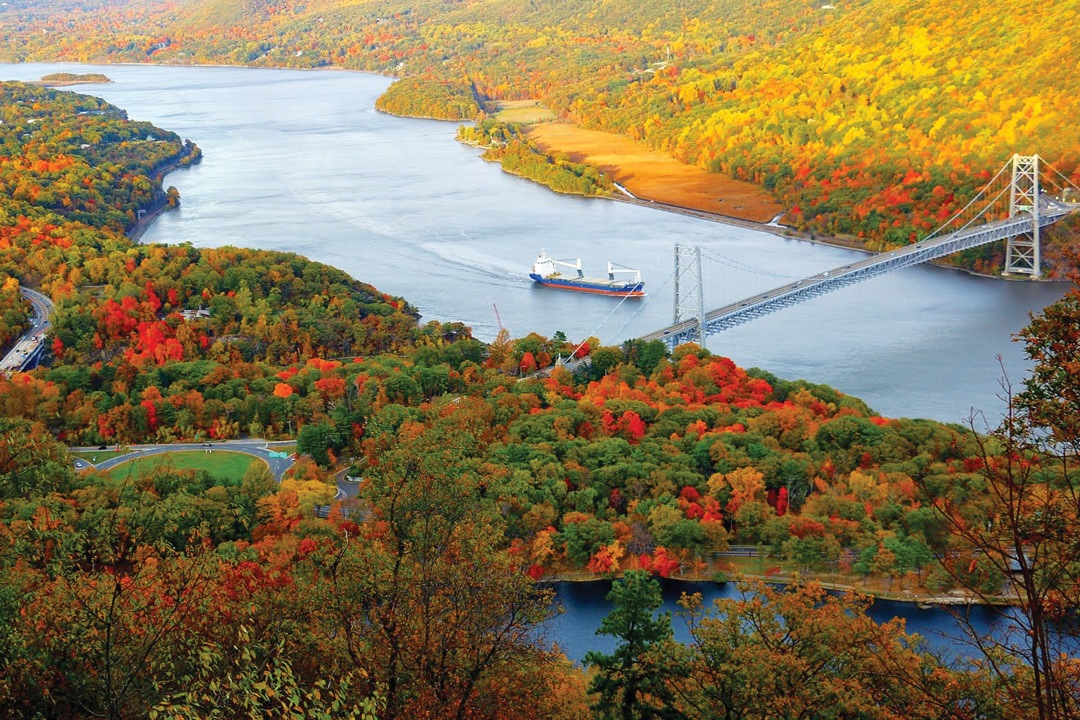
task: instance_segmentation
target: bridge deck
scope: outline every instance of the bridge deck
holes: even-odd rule
[[[703,321],[706,336],[720,332],[779,310],[862,281],[896,270],[927,262],[963,250],[1032,231],[1032,217],[1026,214],[1004,220],[991,222],[918,243],[908,247],[880,254],[778,287],[705,313]],[[695,318],[677,323],[640,337],[642,341],[662,340],[672,346],[697,339],[699,321]],[[1040,214],[1040,227],[1052,224],[1080,206],[1044,199]]]

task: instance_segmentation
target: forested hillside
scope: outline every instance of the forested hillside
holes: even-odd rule
[[[1080,87],[1068,31],[1078,21],[1071,3],[1047,3],[1021,9],[984,0],[962,5],[936,0],[899,4],[878,0],[824,4],[802,0],[609,3],[584,0],[565,2],[337,2],[257,4],[209,0],[162,3],[107,2],[102,8],[55,0],[46,3],[11,2],[0,13],[6,44],[0,56],[11,61],[56,59],[182,63],[233,62],[256,65],[359,68],[416,79],[392,91],[381,106],[394,112],[441,117],[474,117],[486,99],[538,97],[569,121],[634,137],[690,163],[764,185],[789,208],[791,222],[816,232],[851,234],[872,241],[875,249],[912,242],[958,210],[1013,153],[1039,153],[1067,176],[1078,172],[1080,131],[1069,119],[1080,114]],[[964,259],[972,267],[990,268],[990,247]]]
[[[870,718],[966,716],[1064,717],[1078,706],[1070,689],[1078,671],[1060,622],[1076,604],[1080,528],[1075,493],[1075,376],[1057,371],[1075,352],[1080,296],[1074,291],[1026,331],[1037,378],[1018,399],[1019,414],[988,440],[954,425],[884,418],[834,389],[749,371],[697,347],[631,342],[617,348],[533,335],[481,344],[458,324],[419,323],[411,306],[330,268],[287,253],[135,244],[126,236],[141,211],[180,201],[157,179],[163,169],[199,159],[197,147],[95,98],[16,83],[0,84],[0,241],[5,337],[14,338],[28,321],[17,286],[38,287],[57,303],[44,367],[0,378],[0,714],[36,717],[191,717],[566,718],[599,717],[621,696],[664,708],[671,717],[704,717],[714,694],[727,696],[733,718],[764,697],[812,717],[842,707]],[[654,680],[641,692],[611,663],[597,656],[590,697],[583,672],[545,644],[537,625],[552,612],[546,580],[566,573],[588,577],[715,577],[738,570],[714,557],[732,541],[758,547],[766,576],[807,572],[875,586],[1017,602],[1020,632],[985,665],[949,667],[924,652],[896,623],[880,627],[866,619],[866,600],[824,601],[818,585],[801,586],[788,599],[767,591],[721,607],[727,617],[757,618],[759,625],[731,624],[689,600],[697,635],[683,651],[659,628],[656,648],[622,650]],[[166,466],[142,473],[75,472],[67,444],[229,439],[244,436],[295,437],[299,459],[280,480],[258,465],[236,479]],[[359,499],[341,510],[331,471],[359,476]],[[759,680],[779,666],[813,670],[796,689]],[[535,372],[573,351],[591,360],[581,371]],[[766,619],[796,630],[797,642],[778,642]],[[840,649],[845,660],[822,667],[814,657]],[[720,673],[728,659],[754,675]],[[315,506],[334,504],[325,520]],[[1032,562],[1013,570],[1018,553]]]
[[[127,237],[139,214],[182,201],[158,179],[164,169],[199,159],[198,147],[93,97],[4,82],[0,94],[0,339],[10,343],[29,323],[18,286],[37,287],[56,303],[44,367],[0,378],[0,715],[36,717],[149,717],[576,718],[609,716],[615,706],[640,715],[738,718],[765,708],[792,717],[938,718],[1073,717],[1080,707],[1074,621],[1080,562],[1076,356],[1080,293],[1071,292],[1022,333],[1036,370],[989,435],[927,421],[884,418],[840,391],[741,368],[700,348],[636,342],[605,348],[586,338],[501,337],[485,346],[459,324],[418,323],[414,308],[336,270],[288,253],[136,244]],[[1067,6],[1032,8],[1013,24],[992,4],[891,6],[875,0],[831,8],[796,2],[569,3],[317,3],[9,3],[0,10],[4,50],[11,58],[243,63],[366,68],[415,76],[395,102],[410,113],[449,115],[488,97],[539,96],[568,118],[637,136],[695,162],[766,183],[821,229],[862,231],[897,243],[959,201],[1012,144],[1034,143],[1049,117],[1063,170],[1076,160],[1072,73],[1039,74],[1043,64],[1067,68],[1068,42],[1024,42],[1032,32],[1055,38],[1074,21]],[[755,545],[766,577],[811,573],[879,589],[1016,603],[1004,645],[971,649],[975,662],[950,666],[925,652],[898,624],[874,625],[859,597],[830,601],[814,583],[784,595],[763,589],[710,611],[687,599],[694,638],[679,646],[652,613],[657,592],[646,576],[716,578],[739,569],[715,556],[731,543]],[[66,444],[229,439],[244,436],[295,437],[298,461],[280,481],[258,466],[236,479],[166,466],[143,474],[75,472]],[[626,574],[608,630],[622,641],[613,658],[592,655],[590,677],[545,644],[538,624],[552,612],[546,580],[565,576],[607,578]],[[357,502],[334,503],[333,470],[359,477]],[[574,350],[591,361],[580,371],[535,372]]]

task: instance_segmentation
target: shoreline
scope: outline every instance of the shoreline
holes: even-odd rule
[[[630,204],[722,224],[770,234],[780,238],[800,241],[830,247],[857,251],[869,255],[880,254],[854,241],[847,241],[842,238],[803,231],[778,223],[763,223],[736,217],[638,197],[633,198],[617,195],[606,195],[602,196],[580,196],[585,198],[596,197],[622,203]],[[988,274],[948,264],[936,260],[925,263],[941,269],[960,272],[971,276],[1001,281],[1022,282],[1057,283],[1070,282],[1066,279],[1047,277],[1032,278],[1024,277],[1012,277],[999,274]]]
[[[876,254],[859,244],[834,237],[820,236],[770,221],[766,223],[648,199],[624,197],[613,195],[583,197],[598,197],[719,223],[767,233],[777,237],[798,240],[826,246],[856,250],[868,254]],[[817,580],[824,588],[847,592],[856,592],[891,601],[930,605],[1013,604],[1003,597],[1000,604],[966,596],[918,594],[895,595],[890,592],[882,592],[847,584]],[[159,216],[179,205],[171,205],[164,196],[161,201],[145,211],[126,233],[133,242],[139,243],[143,235]],[[188,152],[155,170],[154,177],[160,185],[171,172],[190,166],[191,162],[184,162],[193,156]],[[791,578],[754,575],[743,575],[747,579],[786,585],[795,580]],[[568,582],[592,582],[606,580],[602,577],[575,577],[557,573],[554,580]],[[708,578],[676,577],[670,579],[688,582],[717,582]],[[996,276],[975,273],[958,267],[933,264],[979,276],[1003,279]],[[414,117],[398,115],[375,109],[379,112],[396,117]],[[418,118],[448,122],[463,122],[434,118]],[[346,72],[355,72],[342,68],[324,68]],[[509,173],[528,180],[526,176]],[[215,64],[204,67],[220,67]],[[560,192],[547,188],[552,192]]]
[[[125,231],[125,235],[136,244],[140,243],[143,235],[158,217],[167,212],[178,207],[182,201],[182,197],[175,205],[170,206],[164,185],[164,179],[172,172],[190,167],[201,160],[201,150],[196,156],[196,160],[185,163],[184,160],[191,158],[193,154],[191,148],[198,148],[193,144],[189,145],[185,144],[186,153],[181,156],[157,169],[154,174],[154,179],[161,187],[163,198],[159,203],[147,208],[140,208],[144,213],[132,226]]]
[[[598,198],[642,206],[704,220],[771,234],[777,237],[837,248],[853,250],[869,255],[879,254],[856,241],[798,230],[790,226],[772,222],[766,223],[645,198],[616,195],[600,195],[588,196],[570,192],[561,194],[579,195],[584,198]],[[108,67],[113,66],[146,66],[169,67],[226,68],[257,70],[294,70],[300,72],[330,71],[362,74],[386,79],[393,83],[401,77],[370,71],[333,66],[302,68],[287,66],[262,67],[227,63],[147,63],[125,62],[110,63],[87,61],[60,61],[49,64]],[[127,236],[137,242],[156,218],[171,208],[166,204],[162,207],[150,210],[127,231]],[[940,268],[958,271],[972,276],[998,280],[1034,281],[1030,278],[1011,278],[998,274],[988,274],[934,261],[927,263]],[[468,120],[452,120],[422,116],[404,115],[373,107],[374,111],[399,119],[432,120],[447,123],[473,122]],[[160,169],[158,177],[161,184],[168,174],[185,166],[178,162]],[[560,193],[530,178],[505,171],[541,186],[556,194]],[[1058,278],[1040,277],[1033,282],[1068,282]],[[9,63],[19,65],[34,63]]]
[[[1013,607],[1018,603],[1003,597],[996,599],[986,599],[968,594],[924,594],[883,591],[809,577],[798,577],[800,582],[816,582],[827,591],[864,595],[874,599],[913,605],[920,608],[940,608],[964,606]],[[720,585],[740,581],[758,582],[784,587],[792,585],[797,579],[787,575],[769,576],[754,574],[740,574],[721,581],[706,577],[669,576],[665,578],[653,576],[658,579],[687,583]],[[608,576],[584,575],[586,571],[554,573],[550,578],[545,577],[543,582],[579,584],[604,582],[622,578],[622,572]]]
[[[789,226],[746,220],[732,216],[641,198],[606,196],[611,200],[644,206],[706,220],[769,233],[777,237],[793,239],[831,247],[855,250],[871,255],[879,254],[857,242],[831,236],[824,236],[797,230]],[[65,60],[47,64],[109,67],[114,66],[136,66],[219,68],[230,68],[260,70],[293,70],[301,72],[331,71],[363,74],[386,79],[393,83],[402,77],[371,71],[329,65],[304,68],[288,66],[274,66],[266,67],[229,63],[134,62],[69,61]],[[1059,278],[1041,277],[1036,279],[1026,278],[1011,278],[998,274],[987,274],[931,260],[930,265],[946,269],[956,270],[972,276],[1000,280],[1013,280],[1043,282],[1067,282]],[[376,111],[395,118],[429,120],[444,122],[473,122],[469,120],[454,120],[398,114],[374,107]],[[162,180],[166,174],[177,168],[168,168],[161,174]],[[13,62],[8,64],[18,65],[35,64],[23,62]],[[523,176],[518,176],[544,187],[542,184]],[[138,236],[145,232],[143,228],[138,231]],[[160,211],[155,213],[154,218],[160,215]]]
[[[167,201],[158,204],[154,209],[143,209],[144,213],[125,233],[128,238],[137,244],[141,243],[141,239],[143,235],[157,218],[172,208],[169,205]]]

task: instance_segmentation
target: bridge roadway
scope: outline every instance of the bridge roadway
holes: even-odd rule
[[[880,254],[778,287],[705,313],[703,325],[706,336],[720,332],[771,313],[868,279],[896,270],[934,260],[957,252],[1031,231],[1032,217],[1024,214],[1007,219],[987,223],[921,242],[911,246]],[[643,341],[661,340],[672,346],[698,340],[698,319],[692,318],[639,337]],[[1040,212],[1040,227],[1050,225],[1078,208],[1080,204],[1067,204],[1043,196]]]

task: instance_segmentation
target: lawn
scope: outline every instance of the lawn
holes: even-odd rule
[[[226,482],[239,482],[249,467],[254,463],[263,463],[261,459],[245,454],[218,450],[211,453],[196,450],[172,452],[166,454],[135,458],[116,467],[109,471],[109,476],[118,479],[125,477],[130,473],[138,475],[152,471],[158,467],[165,465],[178,469],[205,470],[216,479]]]
[[[546,122],[554,119],[554,113],[535,100],[518,100],[514,101],[500,101],[497,105],[496,119],[505,123],[517,123],[528,124],[540,122]]]

